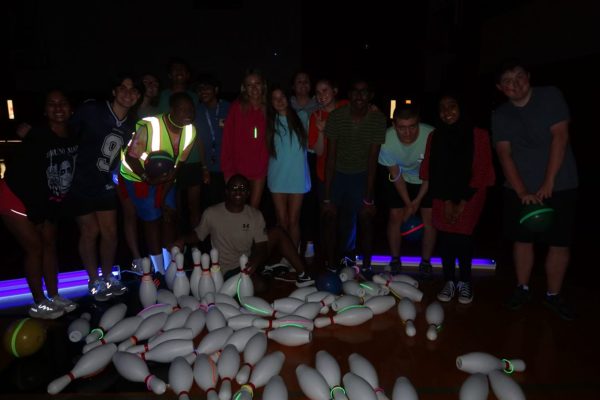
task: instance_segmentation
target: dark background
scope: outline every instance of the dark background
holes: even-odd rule
[[[192,0],[104,2],[54,2],[33,0],[3,4],[0,20],[0,32],[3,38],[0,80],[0,139],[15,139],[15,125],[22,121],[35,121],[41,117],[42,94],[51,87],[61,87],[70,92],[76,101],[104,95],[110,77],[118,71],[153,72],[166,84],[166,63],[170,56],[182,57],[190,63],[194,74],[212,72],[221,80],[224,97],[232,100],[237,94],[244,69],[252,66],[260,68],[270,81],[288,85],[294,72],[301,69],[309,71],[314,79],[324,76],[332,77],[340,82],[343,93],[349,79],[357,75],[370,78],[376,89],[375,103],[387,114],[389,98],[420,100],[426,123],[435,116],[436,93],[445,88],[458,88],[466,94],[481,126],[488,127],[490,112],[502,99],[494,86],[493,71],[498,62],[509,56],[517,56],[530,66],[533,85],[556,85],[563,91],[572,112],[571,137],[580,172],[581,192],[574,258],[577,262],[576,275],[584,282],[589,274],[599,275],[589,261],[598,221],[591,195],[593,179],[597,179],[596,147],[600,60],[600,6],[593,0],[539,0],[469,1],[465,0],[367,1],[351,7],[349,2],[305,2],[230,0],[211,2]],[[482,256],[510,258],[498,233],[500,218],[499,186],[502,180],[499,173],[499,182],[493,190],[481,225]],[[7,120],[6,101],[9,97],[15,101],[16,121]],[[7,249],[15,245],[2,228],[2,248]],[[0,159],[10,154],[10,144],[0,143]],[[72,266],[78,260],[68,260]]]

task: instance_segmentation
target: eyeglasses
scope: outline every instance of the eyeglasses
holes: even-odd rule
[[[236,184],[238,185],[233,185],[229,187],[229,190],[233,192],[234,191],[246,192],[249,191],[249,187],[243,184]]]
[[[352,89],[352,91],[351,91],[353,95],[356,95],[364,97],[368,96],[370,94],[370,90],[366,88],[362,88],[364,89]]]

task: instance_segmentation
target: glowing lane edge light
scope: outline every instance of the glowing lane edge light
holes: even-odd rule
[[[14,120],[15,119],[14,108],[13,100],[9,99],[7,99],[7,105],[8,117],[10,120]]]
[[[396,107],[397,101],[395,99],[391,99],[393,100],[390,100],[390,119],[393,119],[393,115]]]

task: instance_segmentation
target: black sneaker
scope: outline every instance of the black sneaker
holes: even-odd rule
[[[284,264],[278,263],[279,264],[270,265],[266,265],[261,273],[265,276],[269,276],[273,277],[280,276],[284,275],[290,271],[288,267]]]
[[[372,281],[372,279],[375,274],[372,268],[373,267],[366,267],[366,266],[360,268],[359,276],[364,280],[367,281]]]
[[[522,286],[518,286],[507,301],[506,304],[507,307],[512,310],[517,310],[521,308],[525,304],[529,303],[531,300],[531,294],[530,290],[526,289],[525,290]]]
[[[564,320],[573,320],[577,317],[574,312],[570,306],[566,304],[564,300],[560,294],[554,295],[546,295],[544,299],[543,304],[550,309],[554,311]]]
[[[299,287],[304,287],[309,286],[315,283],[314,279],[306,272],[302,272],[297,275],[296,282],[296,286]]]
[[[419,265],[419,276],[421,280],[431,280],[433,277],[432,266],[430,262],[426,261],[421,261]]]
[[[401,271],[402,265],[401,261],[399,257],[392,257],[392,258],[389,264],[389,271],[392,275],[396,275],[400,273]]]
[[[472,302],[473,298],[473,293],[472,286],[470,282],[467,282],[459,281],[457,285],[458,297],[458,299],[459,303],[464,304],[468,304]]]
[[[437,295],[437,299],[442,302],[449,302],[454,297],[456,289],[456,286],[453,281],[447,281],[442,289]]]

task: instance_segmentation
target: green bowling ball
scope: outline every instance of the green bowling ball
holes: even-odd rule
[[[533,232],[544,232],[550,228],[554,222],[555,210],[551,207],[541,204],[530,204],[524,206],[521,212],[519,223],[528,229]]]

